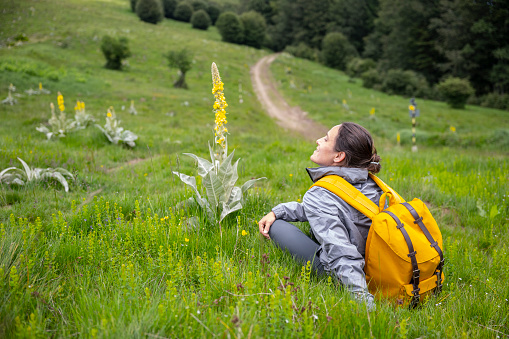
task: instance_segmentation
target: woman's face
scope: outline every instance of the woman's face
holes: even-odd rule
[[[311,155],[310,160],[320,166],[340,166],[340,162],[344,159],[345,155],[344,152],[339,152],[335,150],[335,141],[338,135],[338,132],[341,125],[337,125],[330,129],[325,136],[321,138],[316,141],[317,147],[313,154]]]

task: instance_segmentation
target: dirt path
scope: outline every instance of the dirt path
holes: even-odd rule
[[[286,129],[293,130],[303,136],[308,140],[313,141],[325,135],[328,129],[324,126],[315,122],[307,117],[306,112],[302,111],[299,106],[292,107],[287,103],[283,97],[278,91],[270,70],[270,64],[277,58],[279,54],[271,54],[260,59],[251,69],[251,78],[254,90],[259,100],[267,113],[282,127]]]

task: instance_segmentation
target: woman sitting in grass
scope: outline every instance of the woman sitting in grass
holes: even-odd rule
[[[310,261],[314,270],[319,274],[326,273],[333,274],[354,296],[356,300],[366,302],[369,309],[374,309],[373,296],[368,291],[363,269],[366,241],[371,223],[370,219],[345,202],[335,194],[325,188],[314,186],[305,193],[302,203],[295,202],[281,203],[259,221],[259,230],[262,235],[272,240],[283,250],[288,250],[295,258],[303,263]],[[380,159],[374,146],[372,137],[366,129],[355,123],[345,122],[330,129],[325,136],[317,140],[317,148],[309,159],[321,167],[306,168],[313,183],[326,175],[338,175],[354,186],[377,205],[383,192],[369,176],[367,172],[376,173],[380,171]],[[311,239],[289,221],[308,221],[311,229]]]

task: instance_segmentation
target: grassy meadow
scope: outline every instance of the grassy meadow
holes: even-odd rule
[[[408,338],[509,338],[508,198],[509,112],[472,106],[462,110],[449,109],[445,103],[416,99],[421,115],[417,121],[418,153],[411,153],[411,123],[408,114],[408,99],[366,89],[340,72],[283,54],[271,65],[274,78],[289,103],[301,106],[315,120],[329,126],[345,121],[359,122],[373,132],[384,165],[380,177],[410,201],[415,196],[427,202],[440,225],[444,239],[446,285],[441,295],[430,299],[419,309],[411,311],[380,300],[376,312],[369,313],[332,280],[319,278],[258,235],[257,221],[277,203],[301,199],[311,183],[304,168],[313,164],[308,159],[316,145],[276,125],[263,111],[252,89],[249,68],[270,52],[222,42],[214,26],[207,31],[193,30],[190,24],[167,20],[157,25],[142,23],[130,10],[128,0],[8,0],[0,2],[0,94],[3,101],[11,83],[17,87],[17,105],[0,105],[0,171],[11,166],[21,167],[18,156],[32,167],[63,167],[75,174],[77,180],[70,182],[68,193],[56,182],[0,187],[0,337],[179,338],[183,337]],[[224,219],[221,228],[207,220],[203,212],[193,207],[179,208],[178,203],[194,194],[171,171],[196,175],[195,163],[184,152],[208,158],[207,143],[213,139],[214,114],[210,65],[215,61],[223,79],[228,110],[229,147],[239,159],[239,184],[256,177],[267,177],[250,190],[242,210]],[[111,144],[94,125],[50,142],[36,128],[50,118],[50,102],[56,103],[58,90],[63,94],[68,118],[73,116],[76,100],[82,100],[99,125],[104,125],[107,110],[111,105],[125,128],[139,135],[135,149]],[[107,70],[99,43],[105,34],[127,37],[133,54],[123,72]],[[168,68],[164,53],[185,47],[194,53],[193,67],[187,75],[188,91],[171,87],[179,74]],[[28,96],[24,91],[41,84],[52,93]],[[139,115],[127,113],[132,99]],[[200,220],[197,228],[188,220],[195,216]],[[23,33],[29,41],[14,43]]]

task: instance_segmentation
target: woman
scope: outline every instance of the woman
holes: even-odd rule
[[[308,190],[304,196],[302,203],[292,202],[279,204],[259,221],[259,230],[262,235],[273,241],[283,250],[287,250],[298,260],[303,263],[310,261],[314,270],[319,274],[324,273],[333,274],[354,296],[356,300],[366,302],[369,309],[375,308],[373,297],[368,291],[363,268],[366,241],[371,220],[345,202],[335,194],[324,188],[316,186]],[[378,205],[379,200],[383,192],[369,176],[367,172],[376,173],[380,171],[380,159],[373,144],[373,139],[367,130],[358,124],[346,122],[331,128],[325,136],[317,140],[317,148],[309,159],[321,167],[306,168],[313,183],[327,175],[337,175],[342,177]],[[309,221],[312,235],[316,241],[307,236],[289,221]]]

